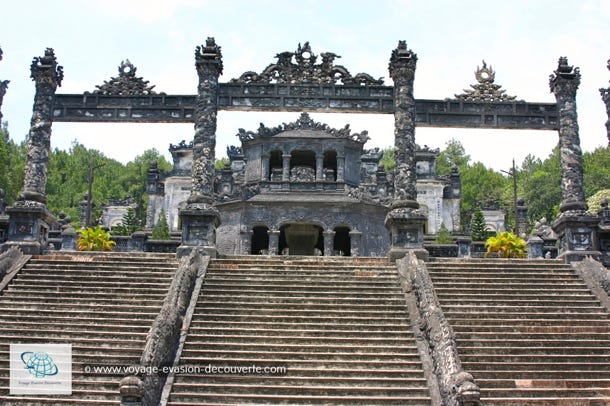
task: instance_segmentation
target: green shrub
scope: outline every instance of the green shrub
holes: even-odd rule
[[[490,238],[490,233],[487,229],[487,224],[486,226],[484,215],[480,207],[476,206],[473,213],[471,221],[471,231],[470,235],[473,241],[485,241],[489,236]]]
[[[435,241],[435,244],[451,244],[454,242],[451,234],[444,224],[445,223],[441,223],[441,225],[436,235]]]
[[[112,251],[112,246],[117,244],[109,238],[111,238],[110,233],[105,230],[100,226],[96,226],[95,228],[91,227],[77,230],[80,235],[77,241],[78,250],[83,251]]]
[[[488,238],[485,244],[487,251],[485,255],[486,257],[492,253],[497,253],[502,258],[525,258],[527,250],[527,245],[525,240],[510,232],[499,232],[496,236]]]

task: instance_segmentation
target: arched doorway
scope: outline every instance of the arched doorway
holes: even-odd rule
[[[349,233],[350,229],[345,226],[339,226],[334,229],[333,250],[335,255],[344,256],[351,256],[351,241]]]
[[[292,223],[280,226],[280,233],[278,245],[278,250],[281,255],[323,255],[324,250],[323,229],[317,225],[305,223]]]
[[[255,255],[260,255],[268,253],[269,247],[269,242],[268,227],[264,226],[255,226],[252,233],[250,254]]]

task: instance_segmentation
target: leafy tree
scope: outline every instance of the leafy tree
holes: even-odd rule
[[[160,214],[159,219],[152,232],[152,239],[159,240],[169,240],[171,237],[169,230],[169,226],[167,220],[164,210],[162,209]]]
[[[546,160],[542,161],[531,156],[526,157],[523,163],[522,168],[518,175],[518,180],[520,192],[528,207],[528,218],[531,224],[545,216],[550,222],[555,218],[558,212],[562,197],[561,190],[560,157],[558,146],[556,147]]]
[[[446,175],[451,173],[452,167],[457,167],[460,172],[467,167],[470,161],[470,156],[466,154],[463,145],[458,140],[452,139],[446,142],[445,149],[441,151],[437,159],[436,165],[437,173],[440,175]]]
[[[381,160],[380,158],[380,162],[384,167],[386,171],[390,171],[394,169],[396,165],[395,158],[395,149],[392,147],[382,150],[383,154]]]
[[[482,163],[478,162],[473,165],[469,165],[461,169],[462,191],[461,214],[462,224],[468,224],[470,221],[470,217],[477,205],[502,202],[504,195],[504,190],[510,182],[501,174],[491,169],[486,168]]]
[[[7,124],[5,121],[0,128],[0,188],[4,190],[5,194],[4,200],[7,205],[11,205],[16,201],[23,186],[24,171],[26,158],[26,143],[25,139],[21,144],[16,144],[10,137]]]
[[[587,200],[588,207],[590,212],[594,214],[597,214],[601,208],[601,203],[602,199],[610,199],[610,189],[602,189],[597,192]]]
[[[221,158],[216,160],[215,165],[215,169],[220,170],[224,169],[225,165],[226,164],[230,163],[230,162],[229,158],[225,157],[223,157]]]
[[[583,173],[585,192],[585,197],[589,197],[592,196],[600,190],[610,188],[610,147],[606,146],[607,147],[600,147],[591,152],[583,153]]]

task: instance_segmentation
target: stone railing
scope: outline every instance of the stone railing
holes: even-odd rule
[[[480,390],[472,375],[463,370],[457,349],[454,332],[449,323],[445,318],[435,293],[433,285],[423,261],[419,260],[413,253],[408,253],[405,257],[396,261],[401,285],[406,294],[414,293],[419,311],[419,320],[413,320],[419,327],[426,339],[434,366],[434,372],[436,376],[443,405],[452,406],[471,406],[480,405]]]
[[[182,333],[189,327],[183,325],[184,319],[189,320],[187,313],[193,299],[193,293],[198,281],[204,277],[209,261],[209,257],[203,255],[199,250],[193,249],[189,256],[183,257],[173,279],[159,314],[154,321],[147,336],[147,341],[140,360],[141,371],[160,371],[164,368],[172,367],[179,347]],[[121,405],[130,405],[155,406],[159,404],[167,375],[159,372],[147,374],[142,376],[126,376],[120,383]]]
[[[4,252],[0,254],[0,291],[2,291],[12,278],[25,264],[31,257],[30,255],[26,255],[17,247],[13,246]]]
[[[581,261],[575,261],[571,263],[572,268],[580,275],[588,286],[598,298],[603,306],[610,312],[610,270],[601,263],[590,257],[587,257]]]

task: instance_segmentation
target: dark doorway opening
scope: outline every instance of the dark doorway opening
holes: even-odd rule
[[[346,256],[351,256],[351,242],[349,233],[350,229],[347,227],[340,226],[335,228],[334,231],[335,233],[333,241],[333,248],[335,255]]]
[[[267,254],[269,249],[269,244],[268,227],[264,226],[254,226],[253,229],[251,245],[251,255],[260,255]]]

